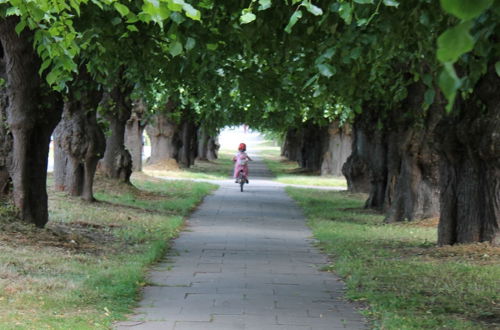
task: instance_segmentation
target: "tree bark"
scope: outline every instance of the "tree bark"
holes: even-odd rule
[[[314,172],[318,172],[321,170],[321,166],[323,162],[323,158],[327,148],[328,128],[317,125],[307,121],[300,129],[303,133],[299,135],[302,138],[300,152],[298,159],[298,163],[301,168]]]
[[[188,110],[186,111],[182,123],[181,121],[180,137],[181,145],[179,150],[178,155],[177,161],[181,167],[188,168],[193,165],[197,154],[198,143],[197,142],[197,126]]]
[[[487,241],[500,246],[500,129],[500,80],[496,73],[493,65],[491,65],[486,76],[482,78],[476,87],[473,96],[470,100],[463,102],[458,101],[452,113],[442,119],[438,126],[437,132],[439,141],[437,145],[440,158],[441,215],[438,230],[438,244],[441,245]]]
[[[408,87],[408,97],[401,107],[410,110],[416,119],[408,120],[406,116],[397,116],[397,129],[391,130],[387,137],[388,147],[387,165],[388,169],[385,205],[387,209],[386,222],[421,219],[439,216],[439,190],[438,155],[432,147],[436,138],[434,132],[441,116],[440,105],[436,103],[426,112],[422,111],[422,104],[426,87],[420,84],[414,84]]]
[[[369,193],[371,188],[370,177],[370,168],[366,159],[369,155],[369,144],[368,137],[358,121],[356,121],[353,126],[352,141],[351,154],[342,167],[342,172],[347,181],[349,191],[355,193]]]
[[[325,175],[342,176],[342,167],[351,153],[352,151],[352,147],[351,130],[348,124],[347,124],[340,128],[338,122],[334,122],[329,125],[328,132],[329,137],[327,143],[327,150],[323,157],[323,162],[321,166],[321,175]]]
[[[25,221],[42,227],[48,222],[47,196],[46,185],[48,156],[50,139],[52,133],[60,118],[62,107],[60,95],[44,89],[44,84],[37,73],[40,67],[39,58],[35,55],[32,45],[32,33],[26,29],[19,35],[15,31],[15,27],[19,21],[19,17],[12,16],[0,20],[0,40],[2,44],[6,66],[8,104],[7,111],[7,121],[13,138],[12,165],[10,169],[13,185],[13,199],[21,218]]]
[[[148,161],[148,164],[155,164],[167,160],[176,159],[177,157],[179,145],[178,129],[178,125],[173,122],[169,117],[168,114],[161,113],[154,116],[150,124],[146,126],[146,130],[151,142],[151,155]]]
[[[106,111],[105,116],[109,123],[111,133],[106,140],[106,149],[100,167],[103,172],[107,177],[121,181],[125,183],[130,183],[130,178],[132,171],[132,158],[129,152],[125,147],[125,126],[131,115],[132,107],[130,96],[132,89],[124,80],[120,72],[117,84],[105,98],[104,105],[108,107],[108,111]]]
[[[125,145],[127,149],[130,153],[132,158],[132,167],[133,171],[142,171],[143,138],[144,128],[145,130],[145,124],[143,118],[144,114],[146,110],[146,105],[143,100],[139,100],[134,104],[131,117],[126,123],[125,136]]]
[[[0,199],[7,199],[10,195],[12,187],[12,180],[9,173],[9,169],[12,164],[12,136],[8,128],[7,117],[7,111],[8,103],[7,90],[4,85],[0,84]],[[3,50],[0,43],[0,78],[4,83],[7,79]]]
[[[83,200],[93,201],[93,182],[98,160],[102,158],[105,150],[105,137],[97,122],[97,107],[102,96],[97,87],[83,67],[81,73],[72,83],[70,90],[69,100],[65,102],[62,119],[54,132],[54,155],[55,161],[54,166],[55,188],[60,191],[66,191],[73,196],[82,196]]]
[[[218,141],[218,137],[213,137],[211,136],[208,141],[207,156],[207,158],[209,161],[213,161],[217,159],[218,157],[218,151],[220,147],[220,145]]]
[[[302,134],[297,128],[292,128],[287,131],[284,141],[282,151],[282,156],[286,157],[289,161],[299,161],[301,157],[300,156],[301,151],[302,147]]]
[[[203,127],[199,127],[197,133],[198,146],[197,155],[197,160],[206,161],[208,160],[208,151],[210,139],[210,137],[206,130]]]

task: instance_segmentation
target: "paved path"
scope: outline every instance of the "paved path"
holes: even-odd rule
[[[343,284],[332,274],[317,270],[328,261],[312,245],[311,235],[300,210],[286,194],[282,188],[265,179],[271,176],[262,162],[252,162],[250,184],[245,186],[245,192],[241,193],[238,185],[231,181],[225,182],[215,194],[207,197],[202,205],[189,219],[187,230],[176,239],[166,261],[156,266],[151,275],[152,286],[146,287],[139,307],[129,321],[120,323],[117,329],[218,330],[243,329],[247,330],[364,329],[365,325],[362,318],[349,303],[343,300]]]

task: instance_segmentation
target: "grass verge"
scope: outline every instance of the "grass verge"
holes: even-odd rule
[[[366,303],[365,314],[372,319],[374,328],[386,329],[500,329],[500,249],[486,244],[482,244],[436,247],[436,234],[435,221],[397,224],[383,224],[383,216],[362,208],[365,196],[349,194],[345,192],[320,191],[287,187],[287,192],[302,206],[321,248],[332,257],[333,263],[324,269],[336,273],[345,279],[348,288],[347,298]]]
[[[177,235],[183,223],[183,218],[216,186],[208,183],[178,182],[165,182],[142,175],[132,180],[135,186],[121,185],[102,179],[96,181],[96,195],[98,202],[90,204],[54,191],[49,192],[50,223],[43,230],[12,221],[13,215],[7,206],[0,207],[0,329],[108,329],[115,320],[122,319],[135,303],[139,288],[145,284],[145,271],[149,265],[162,257],[168,247],[169,240]]]
[[[151,175],[162,177],[177,178],[202,179],[211,180],[222,180],[227,179],[232,175],[233,165],[232,159],[234,153],[227,150],[221,150],[218,154],[218,159],[211,161],[201,161],[197,160],[194,165],[186,169],[181,169],[176,166],[164,166],[162,164],[144,167],[144,173]]]
[[[263,158],[264,162],[276,177],[276,181],[285,184],[305,185],[316,186],[324,186],[347,187],[347,183],[344,177],[322,176],[318,175],[318,173],[311,173],[299,168],[296,162],[287,160],[280,156],[280,147],[276,146],[272,143],[265,141],[258,146],[259,153]]]

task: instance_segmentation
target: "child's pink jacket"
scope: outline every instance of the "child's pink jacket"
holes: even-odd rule
[[[247,164],[250,159],[246,153],[247,152],[239,152],[233,157],[233,161],[235,161],[235,166],[234,171],[233,178],[237,178],[240,171],[241,170],[243,170],[243,172],[246,178],[248,178],[249,171],[248,170],[248,166]]]

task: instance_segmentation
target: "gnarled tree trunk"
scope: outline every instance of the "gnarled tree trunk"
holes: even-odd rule
[[[420,84],[414,84],[408,87],[408,97],[401,107],[411,109],[413,114],[420,114],[417,119],[411,121],[400,118],[396,119],[397,123],[397,129],[393,130],[387,135],[388,149],[387,164],[388,170],[385,203],[387,210],[386,221],[391,222],[435,217],[439,215],[439,189],[438,156],[433,147],[435,139],[435,129],[441,115],[440,104],[436,104],[425,113],[421,110],[426,87]],[[421,121],[416,124],[416,120]]]
[[[10,195],[12,182],[9,171],[12,164],[12,136],[8,128],[7,117],[7,111],[8,103],[7,90],[4,86],[0,86],[0,199],[5,199]],[[0,43],[0,79],[7,80],[3,51]]]
[[[167,160],[176,159],[177,157],[179,145],[178,138],[178,125],[171,120],[167,114],[161,113],[154,116],[148,126],[146,126],[146,130],[151,142],[151,155],[148,161],[148,164],[155,164]]]
[[[7,121],[13,138],[12,153],[12,164],[10,171],[13,184],[13,199],[22,219],[43,228],[48,220],[47,195],[46,186],[48,156],[50,139],[52,133],[60,118],[62,107],[60,95],[51,92],[47,89],[43,90],[44,85],[38,74],[40,66],[40,60],[33,51],[32,40],[32,33],[26,29],[19,36],[14,30],[19,21],[19,17],[11,16],[0,20],[0,39],[4,53],[6,68],[8,105],[7,110]]]
[[[368,137],[358,119],[354,124],[353,128],[352,150],[351,154],[342,167],[342,172],[347,181],[349,191],[355,193],[361,192],[366,193],[370,192],[371,187],[370,178],[371,170],[367,161],[366,160],[369,156],[371,144]]]
[[[126,124],[125,133],[125,145],[127,149],[130,153],[132,158],[132,167],[133,171],[142,171],[143,138],[143,133],[145,128],[145,124],[143,118],[144,114],[146,110],[146,105],[143,100],[139,100],[134,104],[131,117],[129,119]]]
[[[334,122],[329,125],[328,132],[327,150],[323,157],[323,162],[321,166],[321,175],[325,175],[342,176],[342,167],[352,152],[352,147],[351,130],[348,124],[340,127],[338,122]]]
[[[62,119],[54,133],[54,153],[55,157],[54,172],[56,190],[66,191],[73,196],[82,196],[83,200],[93,201],[93,182],[98,160],[102,158],[105,150],[105,137],[97,122],[96,114],[98,105],[102,95],[98,90],[98,86],[93,82],[88,72],[82,71],[77,79],[73,81],[70,90],[70,99],[65,102]]]
[[[450,115],[444,117],[438,125],[438,149],[440,157],[441,216],[438,231],[438,245],[487,241],[500,246],[500,113],[500,80],[492,64],[488,73],[476,86],[474,96],[466,102],[457,102],[456,107]]]
[[[218,157],[218,151],[220,147],[220,145],[218,141],[218,137],[213,137],[211,136],[208,141],[207,154],[207,158],[209,161],[213,161],[217,159]]]
[[[100,167],[103,172],[107,177],[119,180],[125,183],[130,183],[130,178],[132,171],[132,158],[129,152],[125,147],[125,126],[131,115],[132,105],[130,98],[130,94],[133,89],[125,83],[120,73],[118,84],[117,84],[106,97],[104,104],[110,107],[105,116],[109,123],[111,133],[106,140],[106,148]]]

